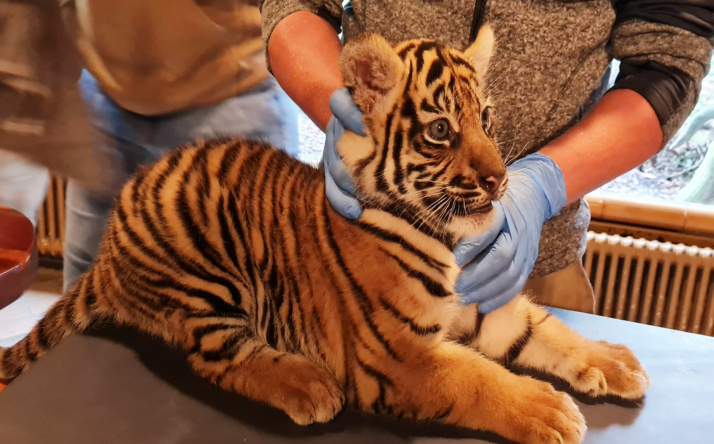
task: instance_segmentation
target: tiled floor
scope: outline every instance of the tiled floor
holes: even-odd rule
[[[54,302],[58,300],[61,294],[62,286],[62,271],[45,268],[40,268],[34,283],[28,291],[20,298],[0,311],[0,346],[6,347],[14,344],[28,334],[32,328]]]

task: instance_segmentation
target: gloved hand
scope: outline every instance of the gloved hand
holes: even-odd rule
[[[330,108],[333,114],[326,131],[326,139],[323,154],[323,159],[326,182],[326,197],[336,212],[347,219],[356,220],[361,216],[363,209],[355,197],[356,190],[352,179],[336,150],[336,145],[346,129],[365,137],[361,111],[355,104],[346,88],[335,90],[330,99]]]
[[[496,219],[490,228],[482,234],[462,239],[454,250],[457,265],[464,266],[456,284],[456,290],[461,296],[461,303],[465,305],[477,302],[480,313],[488,313],[504,305],[521,292],[536,261],[543,223],[558,213],[567,202],[563,173],[553,160],[544,155],[537,153],[525,157],[513,163],[508,169],[508,187],[502,198],[494,204]]]

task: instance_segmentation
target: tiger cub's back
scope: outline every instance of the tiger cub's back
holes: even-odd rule
[[[324,184],[318,171],[265,144],[237,139],[218,139],[199,144],[183,147],[153,164],[143,167],[124,188],[115,204],[95,268],[111,269],[118,291],[128,281],[137,285],[120,292],[118,312],[125,322],[135,324],[137,318],[147,318],[142,324],[155,330],[171,330],[160,322],[162,316],[138,308],[147,302],[158,311],[175,309],[214,312],[218,315],[244,316],[272,342],[276,341],[274,319],[276,309],[269,300],[276,293],[270,290],[286,270],[286,263],[297,263],[299,259],[292,254],[297,248],[286,248],[286,238],[298,243],[296,228],[304,227],[307,219],[315,219],[313,213],[324,206],[322,195]],[[139,297],[135,295],[144,287],[161,287],[160,295]]]

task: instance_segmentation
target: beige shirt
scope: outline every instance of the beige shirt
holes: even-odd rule
[[[106,93],[123,108],[144,115],[158,115],[217,102],[246,90],[268,77],[262,50],[260,12],[254,0],[60,0],[65,22],[77,45],[87,67]]]

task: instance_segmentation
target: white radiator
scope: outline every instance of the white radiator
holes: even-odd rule
[[[585,267],[594,289],[596,300],[596,313],[605,316],[713,336],[714,334],[714,249],[678,244],[589,232],[587,252],[584,259]]]
[[[40,255],[59,257],[63,254],[64,239],[65,233],[65,190],[66,184],[64,180],[55,176],[51,176],[47,194],[45,201],[39,211],[37,229],[37,239],[38,251]]]

